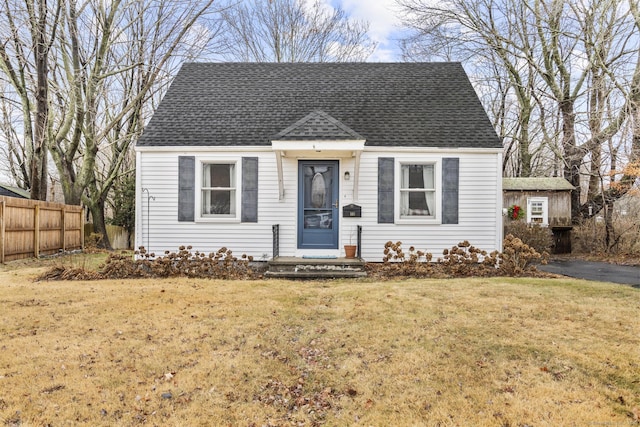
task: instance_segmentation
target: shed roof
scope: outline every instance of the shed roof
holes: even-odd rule
[[[528,177],[524,178],[503,178],[503,190],[524,191],[563,191],[572,190],[575,188],[570,182],[563,178],[559,177]]]
[[[13,186],[1,183],[0,184],[0,195],[4,195],[12,197],[30,198],[30,194],[29,191]]]
[[[183,65],[137,144],[143,146],[269,146],[272,139],[315,111],[321,110],[355,134],[362,136],[368,146],[501,148],[501,143],[464,70],[459,63],[188,63]]]

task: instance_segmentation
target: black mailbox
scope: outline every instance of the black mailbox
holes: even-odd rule
[[[345,205],[343,208],[343,217],[361,217],[361,206],[353,204],[348,204],[350,205]]]

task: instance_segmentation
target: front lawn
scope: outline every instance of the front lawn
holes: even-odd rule
[[[640,291],[624,286],[563,279],[510,278],[388,281],[223,281],[192,279],[158,279],[56,282],[32,282],[33,276],[43,271],[23,268],[0,269],[0,425],[287,425],[464,425],[529,426],[637,424],[640,416]]]

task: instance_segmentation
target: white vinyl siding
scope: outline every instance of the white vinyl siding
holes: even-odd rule
[[[237,255],[245,253],[257,259],[269,259],[272,255],[272,225],[280,224],[280,256],[302,255],[297,249],[297,175],[298,158],[282,158],[284,190],[285,194],[281,201],[278,196],[278,178],[275,154],[268,148],[263,151],[218,151],[213,150],[187,151],[141,151],[137,153],[138,163],[136,243],[160,255],[165,250],[175,251],[180,245],[192,245],[194,250],[209,253],[226,246]],[[468,239],[474,246],[489,251],[501,248],[501,156],[496,153],[481,153],[440,150],[403,152],[401,156],[389,150],[379,151],[370,148],[361,153],[360,176],[355,180],[355,161],[353,157],[342,158],[328,157],[329,160],[340,160],[340,246],[336,254],[342,254],[342,244],[355,243],[357,225],[362,226],[362,255],[368,261],[382,261],[385,242],[390,241],[402,241],[406,250],[411,246],[433,253],[434,258],[442,257],[442,250]],[[245,156],[257,157],[259,162],[258,191],[258,222],[250,223],[198,220],[199,209],[196,200],[196,221],[177,222],[178,156],[195,156],[196,165],[206,162],[236,163],[236,197],[240,198],[240,159]],[[441,178],[438,167],[444,157],[459,157],[459,224],[441,224],[436,220],[423,219],[417,223],[407,220],[386,224],[378,224],[377,211],[378,202],[377,179],[378,157],[394,157],[396,162],[396,185],[399,190],[399,162],[435,165],[435,178],[436,198],[440,197]],[[362,206],[362,218],[342,217],[342,207],[352,203]],[[358,200],[354,199],[353,184],[359,182]],[[196,195],[200,194],[199,176],[196,170]],[[350,173],[350,180],[344,180],[345,171]],[[436,217],[440,202],[436,199]],[[399,211],[397,201],[394,208]]]
[[[138,153],[140,173],[140,179],[137,185],[138,202],[141,208],[137,210],[136,231],[136,246],[144,246],[157,254],[162,254],[165,250],[176,251],[180,245],[190,245],[196,250],[207,253],[214,252],[223,247],[229,248],[238,256],[245,253],[258,259],[271,257],[272,249],[272,236],[271,225],[278,222],[273,218],[288,218],[296,209],[295,200],[282,203],[278,201],[277,175],[274,152],[231,152],[213,153],[209,151],[181,153],[166,151]],[[236,163],[236,199],[240,199],[241,190],[240,185],[240,159],[245,156],[257,157],[260,165],[258,196],[258,217],[264,219],[259,222],[241,223],[239,219],[240,213],[236,210],[236,218],[231,219],[217,218],[201,218],[199,201],[201,174],[198,170],[198,165],[207,162]],[[195,156],[196,160],[196,213],[195,221],[187,222],[177,222],[178,168],[178,157],[183,155]],[[295,182],[295,171],[284,177],[289,182]],[[288,226],[281,226],[281,235],[288,232]],[[148,200],[147,191],[142,195],[141,188],[146,188],[152,198]],[[295,227],[291,226],[291,232],[294,237]],[[236,200],[237,210],[240,201]],[[280,248],[285,248],[284,241]]]
[[[441,224],[436,221],[421,221],[417,223],[408,221],[398,221],[392,224],[379,224],[377,220],[377,157],[393,157],[394,153],[388,152],[382,153],[366,152],[361,155],[359,203],[362,207],[362,218],[342,218],[342,226],[348,228],[350,224],[363,226],[363,242],[362,255],[368,261],[382,261],[384,246],[387,241],[401,241],[406,252],[410,246],[430,252],[435,258],[442,257],[443,251],[462,241],[467,240],[477,247],[489,251],[501,248],[502,238],[501,223],[501,208],[502,200],[500,184],[501,176],[501,159],[499,154],[469,153],[447,152],[443,150],[439,154],[416,152],[409,156],[404,153],[394,156],[398,159],[425,157],[441,164],[441,159],[447,157],[458,157],[460,162],[459,167],[459,224]],[[436,183],[442,178],[438,174]]]

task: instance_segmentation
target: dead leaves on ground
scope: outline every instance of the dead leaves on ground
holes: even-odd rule
[[[552,375],[552,377],[556,380],[562,380],[567,374],[573,370],[573,367],[568,366],[564,366],[561,368],[551,368],[551,369],[546,366],[544,366],[539,369],[543,372],[546,372]]]
[[[57,391],[65,389],[66,386],[62,384],[58,384],[50,387],[48,387],[41,391],[44,394],[51,394]]]
[[[253,396],[252,400],[274,408],[279,415],[276,419],[268,420],[276,425],[310,425],[314,426],[323,425],[329,411],[339,412],[341,408],[340,402],[343,398],[352,399],[357,397],[359,393],[354,386],[347,384],[327,384],[323,378],[322,371],[338,370],[336,358],[323,344],[323,338],[312,339],[306,344],[300,344],[297,338],[287,341],[280,350],[268,349],[260,352],[262,357],[275,360],[286,365],[292,374],[290,378],[273,377],[268,379]],[[386,356],[375,360],[380,362],[387,361],[390,357]],[[373,405],[370,399],[364,406],[368,409]],[[287,343],[295,343],[291,348],[287,348]],[[326,333],[326,329],[321,329],[319,333]],[[363,359],[363,367],[366,366]]]

